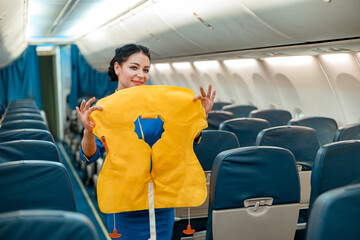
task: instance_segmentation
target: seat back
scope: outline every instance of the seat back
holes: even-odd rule
[[[219,130],[229,131],[234,133],[237,137],[238,140],[241,147],[250,146],[254,146],[256,141],[257,136],[260,131],[267,128],[270,128],[270,125],[268,121],[264,119],[256,118],[237,118],[233,119],[227,120],[220,124]]]
[[[288,124],[291,125],[310,127],[316,130],[317,133],[320,141],[321,146],[328,143],[333,142],[334,136],[338,128],[336,121],[334,119],[326,117],[304,117],[306,118],[294,119],[290,120]]]
[[[298,174],[294,157],[290,151],[282,148],[274,147],[244,147],[225,151],[219,154],[214,162],[210,184],[210,191],[209,210],[206,237],[207,240],[218,239],[245,239],[249,240],[256,239],[267,239],[272,240],[293,239],[296,229],[299,209],[300,193],[300,187]]]
[[[230,105],[226,105],[222,107],[223,112],[224,111],[228,111],[233,113],[236,118],[245,117],[249,117],[250,112],[254,110],[258,110],[256,109],[258,108],[252,105],[246,105],[232,104]]]
[[[10,109],[11,108],[33,108],[37,109],[36,103],[35,103],[34,99],[25,99],[21,100],[16,100],[9,102],[8,106],[6,106]]]
[[[250,113],[249,117],[266,119],[270,124],[272,127],[277,126],[287,125],[287,124],[292,117],[290,112],[286,110],[276,109],[269,109],[265,110],[255,110]]]
[[[322,194],[315,200],[309,219],[307,226],[306,240],[335,240],[339,239],[346,240],[360,239],[360,210],[359,206],[360,200],[360,184],[356,184],[348,186],[335,189]]]
[[[7,110],[6,108],[5,114],[12,114],[25,113],[29,113],[36,114],[40,113],[40,110],[36,108],[28,107],[10,107],[12,108],[7,107]]]
[[[262,130],[258,135],[255,145],[260,146],[275,146],[285,148],[291,151],[294,155],[297,163],[302,166],[304,170],[311,170],[314,161],[318,150],[320,146],[316,131],[312,128],[299,126],[281,126],[277,127],[274,127]]]
[[[71,211],[76,211],[75,199],[72,184],[68,173],[63,164],[55,162],[45,161],[27,160],[29,161],[17,161],[4,163],[0,163],[0,212],[5,212],[26,209],[47,209]]]
[[[234,118],[234,114],[232,112],[224,111],[210,111],[207,118],[208,124],[208,128],[207,126],[206,130],[219,130],[219,127],[222,122],[230,119]]]
[[[21,160],[44,160],[57,162],[61,162],[61,159],[58,150],[56,146],[53,142],[41,140],[15,140],[11,141],[8,141],[0,143],[0,163],[5,162]]]
[[[38,140],[49,141],[53,143],[55,143],[53,137],[50,132],[46,130],[36,129],[14,129],[16,130],[0,131],[0,143],[9,141],[18,140]]]
[[[317,152],[320,147],[320,144],[315,130],[311,128],[299,126],[280,126],[262,130],[259,134],[256,141],[255,145],[260,146],[273,146],[282,147],[289,150],[294,154],[298,167],[299,171],[299,175],[301,187],[301,208],[307,208],[309,204],[310,198],[310,187],[311,171]]]
[[[81,240],[85,239],[90,240],[99,240],[98,235],[92,222],[84,215],[80,213],[66,211],[44,210],[19,210],[0,214],[0,239],[13,240],[19,240],[23,239],[32,240],[48,239],[55,240]]]
[[[16,113],[12,114],[6,114],[2,122],[3,123],[10,121],[23,120],[33,120],[44,121],[43,116],[42,118],[41,114],[35,113]]]
[[[232,104],[231,102],[214,102],[213,105],[212,110],[222,110],[222,109],[224,106]]]
[[[189,217],[189,213],[191,218],[206,218],[208,213],[210,182],[211,171],[213,163],[217,155],[222,151],[239,147],[238,141],[234,133],[226,131],[214,130],[203,130],[202,133],[201,140],[199,144],[194,143],[194,151],[200,163],[204,170],[206,179],[207,189],[207,197],[203,204],[197,207],[185,208],[175,208],[175,215],[179,220],[185,220]],[[197,229],[206,229],[206,220],[198,222]]]
[[[360,123],[355,123],[357,124],[352,124],[343,126],[338,128],[335,134],[334,139],[333,141],[336,142],[336,141],[353,140],[360,139]]]
[[[1,131],[7,130],[28,128],[37,129],[49,130],[46,124],[43,120],[32,120],[26,119],[28,120],[19,120],[9,121],[2,123],[0,130]]]
[[[312,205],[317,197],[321,194],[327,191],[340,187],[356,183],[360,183],[360,140],[349,140],[345,141],[337,142],[325,145],[320,148],[317,154],[314,164],[311,177],[311,191],[309,208],[311,212]]]
[[[202,133],[201,140],[199,144],[194,144],[194,151],[204,171],[208,171],[212,169],[213,163],[216,157],[219,153],[223,151],[240,147],[237,139],[235,134],[231,132],[218,130],[203,130]]]

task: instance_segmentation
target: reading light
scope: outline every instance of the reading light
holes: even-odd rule
[[[170,70],[170,64],[166,63],[157,63],[159,64],[155,64],[155,68],[158,70]]]
[[[291,57],[280,57],[266,58],[264,59],[267,63],[277,65],[293,65],[306,64],[311,62],[313,57],[311,56],[293,56]]]
[[[191,67],[190,63],[188,62],[176,62],[172,64],[174,68],[179,69],[190,69]]]
[[[349,54],[345,54],[343,53],[341,54],[327,54],[321,55],[321,59],[322,58],[327,61],[336,62],[341,62],[348,61],[350,59],[350,55]]]
[[[227,66],[231,68],[245,67],[254,66],[256,64],[256,60],[254,59],[237,59],[233,60],[225,60],[224,63]]]
[[[198,68],[202,70],[213,69],[218,68],[219,64],[217,61],[196,61],[198,62],[194,62],[194,65]]]

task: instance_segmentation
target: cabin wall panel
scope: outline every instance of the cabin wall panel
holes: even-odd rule
[[[277,88],[284,104],[284,108],[290,111],[294,115],[297,110],[299,109],[303,110],[304,116],[324,116],[331,117],[341,122],[343,118],[339,105],[328,79],[321,66],[314,57],[306,56],[308,57],[301,57],[281,58],[280,61],[272,61],[270,60],[265,62],[270,73],[275,85]],[[291,96],[291,94],[295,94],[295,96]]]
[[[280,102],[276,101],[277,99],[276,92],[273,88],[271,82],[269,78],[266,78],[261,75],[257,73],[256,73],[252,75],[253,91],[256,92],[256,99],[258,104],[257,105],[259,109],[267,109],[278,108],[282,108]]]
[[[229,76],[227,88],[232,90],[237,96],[235,103],[238,104],[250,104],[255,106],[260,109],[264,109],[281,106],[281,104],[274,88],[270,81],[268,72],[266,70],[262,65],[261,62],[254,59],[240,59],[236,60],[224,61],[223,69],[227,72]],[[222,88],[217,90],[222,92]]]
[[[184,87],[188,87],[199,95],[199,85],[205,88],[211,83],[217,92],[215,101],[225,101],[240,104],[251,104],[261,109],[277,108],[289,110],[294,117],[309,116],[324,116],[333,118],[341,125],[360,121],[360,110],[358,106],[360,99],[360,72],[359,55],[354,54],[346,61],[342,63],[329,61],[325,58],[313,56],[268,59],[251,61],[247,64],[235,64],[229,65],[226,61],[220,60],[214,66],[206,67],[199,67],[194,62],[190,62],[188,68],[177,68],[170,64],[170,69],[160,70],[155,67],[151,70],[153,84],[163,84]]]
[[[360,97],[359,93],[360,91],[360,66],[356,55],[348,54],[332,54],[330,55],[325,55],[318,57],[319,61],[327,75],[330,82],[331,82],[334,92],[343,112],[344,118],[342,123],[347,124],[359,122],[360,118],[360,107],[359,109]]]
[[[237,99],[239,99],[239,100],[235,102],[238,104],[242,104],[246,105],[248,104],[252,105],[256,105],[255,97],[254,97],[252,92],[251,92],[249,87],[245,80],[237,73],[233,73],[230,79],[236,84],[233,84],[237,87],[233,87],[233,90],[234,92],[235,90]]]
[[[201,86],[207,86],[207,84],[212,83],[208,81],[210,80],[210,81],[212,80],[207,77],[203,77],[203,75],[196,67],[193,63],[190,63],[190,68],[181,70],[188,80],[189,85],[188,87],[198,95],[199,93],[200,95],[199,88]]]

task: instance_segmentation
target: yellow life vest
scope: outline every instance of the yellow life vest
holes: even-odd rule
[[[148,194],[148,183],[153,182],[154,190],[154,200],[155,208],[184,207],[192,207],[201,205],[205,200],[207,195],[206,180],[203,170],[197,159],[193,149],[193,141],[197,134],[207,126],[206,116],[200,100],[193,102],[195,94],[189,89],[169,86],[139,86],[118,91],[113,94],[98,101],[97,105],[101,106],[104,110],[91,112],[90,119],[96,124],[92,131],[100,139],[105,136],[108,152],[98,179],[97,191],[100,210],[105,213],[111,213],[149,209]],[[147,143],[140,139],[136,133],[134,123],[140,115],[142,119],[160,117],[164,123],[163,125],[164,131],[160,139],[151,148]],[[149,170],[152,158],[152,171]]]

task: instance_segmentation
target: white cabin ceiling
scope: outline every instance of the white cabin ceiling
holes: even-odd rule
[[[151,49],[153,62],[172,61],[177,59],[198,58],[224,54],[236,57],[263,57],[275,55],[290,55],[317,54],[328,51],[360,51],[360,23],[359,18],[360,0],[194,0],[101,0],[0,0],[0,66],[5,66],[18,56],[30,44],[52,43],[59,44],[76,43],[87,60],[93,67],[101,71],[106,69],[115,49],[126,43],[133,42],[145,45]]]

